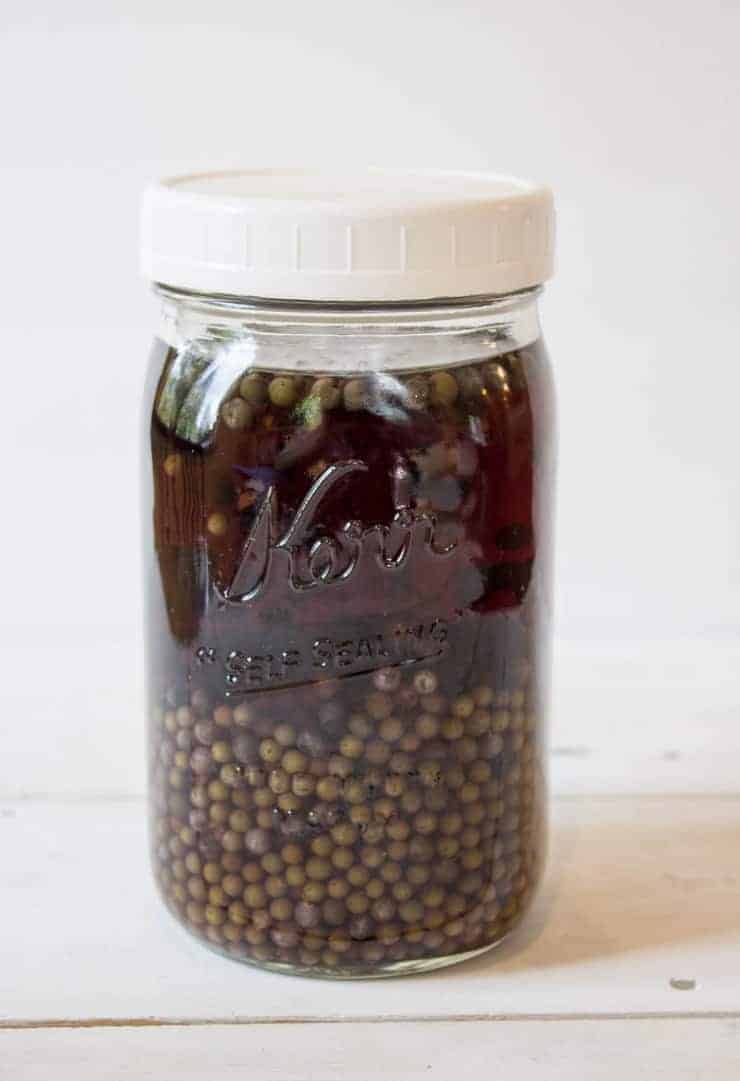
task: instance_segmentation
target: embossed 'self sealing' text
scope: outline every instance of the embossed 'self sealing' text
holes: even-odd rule
[[[365,637],[335,639],[328,637],[317,638],[305,648],[287,648],[275,653],[251,654],[239,649],[230,650],[225,660],[224,669],[228,697],[278,684],[297,682],[320,675],[358,675],[389,665],[406,665],[434,659],[447,650],[449,626],[457,617],[456,613],[448,619],[437,619],[432,622],[397,626],[391,635],[380,633]]]

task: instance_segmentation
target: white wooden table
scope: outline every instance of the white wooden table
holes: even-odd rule
[[[489,1078],[606,1081],[739,1081],[740,1062],[740,718],[733,702],[737,651],[729,646],[704,655],[698,668],[677,646],[658,673],[641,664],[640,653],[614,663],[580,649],[562,662],[580,677],[559,683],[553,739],[552,843],[545,885],[526,926],[498,951],[433,975],[345,984],[272,975],[220,958],[201,947],[174,923],[157,900],[148,874],[144,806],[141,797],[0,799],[0,1080],[5,1081],[126,1081],[130,1079],[332,1081]]]

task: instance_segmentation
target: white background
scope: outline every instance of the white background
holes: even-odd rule
[[[612,3],[490,0],[260,3],[245,0],[101,2],[5,0],[0,11],[2,388],[3,504],[0,646],[2,655],[0,794],[140,792],[143,780],[139,567],[139,397],[154,312],[137,272],[137,218],[139,190],[153,177],[186,169],[245,164],[346,163],[493,169],[545,179],[555,190],[559,213],[559,268],[544,301],[545,326],[559,385],[561,438],[558,540],[558,732],[566,732],[569,705],[634,741],[651,718],[630,724],[633,702],[649,679],[662,695],[702,697],[706,685],[732,681],[725,665],[701,666],[709,642],[726,650],[739,628],[738,356],[740,9],[735,1]],[[599,681],[611,655],[629,657],[633,676],[615,706]]]

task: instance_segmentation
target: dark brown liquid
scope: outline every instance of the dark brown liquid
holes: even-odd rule
[[[540,651],[548,560],[546,526],[549,456],[549,386],[538,346],[471,367],[439,373],[336,379],[317,390],[314,378],[265,372],[245,409],[234,386],[210,426],[201,424],[203,406],[192,388],[173,386],[174,355],[168,354],[156,396],[152,427],[156,564],[150,591],[152,718],[151,778],[155,872],[166,902],[190,929],[233,956],[325,974],[367,974],[475,951],[500,939],[518,921],[536,884],[542,846],[541,698]]]

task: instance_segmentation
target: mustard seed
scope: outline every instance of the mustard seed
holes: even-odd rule
[[[233,723],[240,727],[246,727],[252,719],[252,714],[248,705],[244,703],[239,703],[234,709],[232,715]]]
[[[221,908],[210,904],[205,907],[205,918],[207,923],[214,926],[218,926],[224,923],[226,918],[224,910]]]
[[[354,864],[348,871],[346,876],[349,883],[353,886],[357,887],[364,886],[370,878],[369,870],[359,864]]]
[[[285,814],[291,814],[300,810],[302,805],[301,798],[291,791],[282,794],[277,797],[277,807]]]
[[[422,670],[415,675],[413,681],[414,689],[421,695],[431,695],[436,691],[438,684],[437,676],[432,672],[428,670]]]
[[[227,532],[228,524],[226,517],[223,513],[218,512],[214,512],[207,518],[207,529],[209,533],[216,537],[221,537]]]
[[[226,426],[231,430],[240,431],[246,429],[252,425],[254,418],[254,412],[251,406],[244,400],[240,398],[234,398],[224,403],[221,410],[221,416]]]
[[[304,885],[306,878],[305,872],[302,866],[298,864],[286,866],[285,875],[285,879],[288,886],[292,889],[298,889]]]
[[[284,770],[291,774],[300,773],[304,772],[308,766],[308,759],[306,755],[298,750],[291,749],[286,751],[282,756],[281,765]]]
[[[230,744],[225,741],[216,741],[211,748],[211,754],[215,762],[221,763],[225,763],[231,760],[232,754],[232,750]]]
[[[253,406],[261,406],[267,401],[267,387],[264,379],[259,373],[251,372],[242,379],[239,386],[239,392],[242,398]]]
[[[313,793],[316,787],[316,783],[315,779],[312,775],[305,773],[295,773],[292,778],[292,790],[295,795],[302,798],[309,796]]]
[[[450,372],[444,371],[438,371],[431,375],[430,380],[430,397],[433,404],[444,406],[448,406],[454,403],[458,395],[458,385],[456,379]]]
[[[352,848],[346,847],[338,847],[333,849],[331,856],[331,860],[334,867],[340,870],[345,870],[352,866],[354,862],[354,853]]]
[[[320,799],[328,802],[332,802],[338,798],[341,792],[341,785],[335,776],[328,776],[320,779],[317,783],[316,788],[316,792]]]
[[[274,769],[269,773],[268,783],[271,791],[277,795],[285,793],[289,791],[291,786],[291,782],[289,774],[284,769]]]
[[[340,742],[339,748],[341,753],[345,758],[354,759],[360,758],[363,754],[364,750],[364,746],[363,741],[355,736],[347,735]]]
[[[443,738],[449,741],[459,740],[464,735],[464,722],[459,718],[454,716],[445,719],[441,725],[441,734]]]
[[[269,397],[272,404],[280,408],[288,408],[292,406],[296,399],[296,388],[294,380],[289,376],[277,376],[270,381],[268,391]]]
[[[279,761],[282,753],[279,744],[274,739],[266,738],[259,743],[259,755],[262,760],[267,763],[275,763]]]
[[[397,741],[403,733],[403,726],[401,721],[397,718],[389,716],[380,723],[378,732],[381,738],[387,743],[391,743]]]
[[[170,454],[164,459],[163,466],[163,471],[169,478],[173,478],[179,475],[182,471],[182,457],[178,454]]]
[[[296,736],[295,729],[291,726],[287,724],[281,724],[276,726],[273,732],[274,739],[283,747],[292,747],[296,741]]]
[[[345,902],[347,910],[354,915],[364,914],[370,906],[370,901],[366,894],[356,891],[349,894]]]
[[[269,875],[265,880],[265,890],[268,896],[272,898],[279,898],[284,896],[287,891],[287,882],[279,875]]]
[[[303,888],[302,895],[303,899],[312,903],[317,903],[322,902],[326,894],[326,887],[322,881],[314,880],[306,882]]]
[[[347,896],[350,891],[350,887],[347,881],[343,878],[332,878],[327,884],[327,892],[331,898],[340,900]]]
[[[316,857],[312,857],[306,861],[306,873],[309,878],[314,880],[323,881],[327,879],[331,876],[331,865],[327,860]]]
[[[334,410],[338,405],[341,398],[341,392],[332,379],[323,377],[316,380],[313,384],[310,391],[310,396],[318,399],[322,409],[329,410]]]

